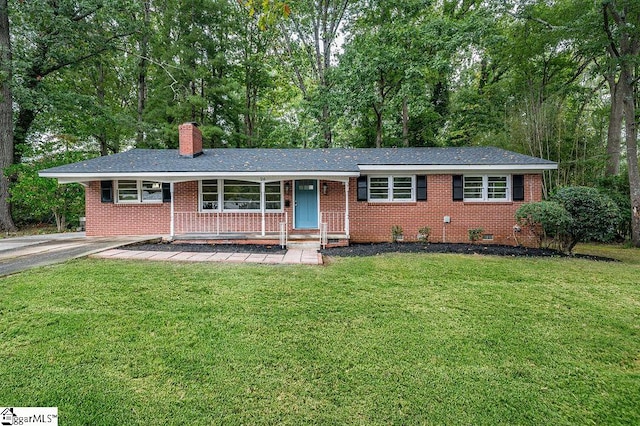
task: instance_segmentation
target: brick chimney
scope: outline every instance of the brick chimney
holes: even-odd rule
[[[179,153],[181,157],[193,158],[202,154],[202,134],[197,125],[197,123],[185,123],[179,126]]]

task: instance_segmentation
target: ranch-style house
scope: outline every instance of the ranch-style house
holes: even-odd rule
[[[346,149],[202,149],[202,133],[195,123],[185,123],[179,127],[179,149],[138,149],[43,170],[40,176],[55,178],[61,183],[79,182],[86,187],[86,232],[88,236],[139,235],[162,235],[170,239],[201,239],[221,242],[285,244],[298,240],[313,240],[325,245],[391,241],[393,227],[402,230],[403,241],[416,241],[419,237],[419,228],[430,227],[430,242],[469,242],[469,229],[482,228],[481,242],[488,243],[532,245],[535,241],[519,233],[513,216],[521,203],[541,201],[544,171],[556,169],[558,165],[551,161],[491,147]]]

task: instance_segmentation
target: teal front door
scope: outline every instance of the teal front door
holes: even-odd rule
[[[295,180],[295,229],[318,229],[318,180]]]

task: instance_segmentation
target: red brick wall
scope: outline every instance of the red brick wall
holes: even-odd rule
[[[92,181],[85,190],[86,206],[86,235],[91,236],[136,235],[158,235],[170,233],[170,203],[138,204],[101,203],[100,181]]]
[[[88,236],[133,235],[170,235],[170,203],[147,204],[143,203],[133,204],[101,203],[100,181],[93,181],[85,190],[86,204],[86,230]],[[174,211],[179,212],[194,212],[198,210],[198,181],[175,183]]]
[[[540,201],[542,197],[541,175],[525,175],[525,200],[521,202],[508,202],[500,203],[452,201],[452,175],[427,175],[427,200],[409,203],[373,203],[357,201],[356,179],[350,181],[350,233],[352,242],[382,242],[391,240],[391,226],[396,225],[402,226],[404,233],[404,241],[416,241],[419,228],[426,226],[431,228],[430,242],[469,242],[468,230],[474,228],[484,228],[484,234],[493,234],[493,240],[482,243],[515,244],[513,229],[515,222],[514,215],[519,206],[526,202]],[[528,245],[535,243],[516,233],[519,243]],[[451,222],[445,225],[443,222],[444,216],[450,216]]]
[[[416,241],[419,228],[426,226],[431,228],[430,242],[468,242],[468,230],[472,228],[484,228],[484,234],[493,234],[493,240],[482,243],[515,244],[513,230],[515,210],[524,202],[540,201],[542,197],[541,175],[525,175],[525,200],[521,202],[489,203],[475,202],[452,202],[452,175],[428,175],[427,180],[428,200],[409,203],[373,203],[357,201],[356,179],[351,179],[349,185],[350,232],[352,242],[382,242],[391,240],[391,226],[402,225],[405,241]],[[170,203],[154,204],[124,204],[102,203],[100,199],[100,182],[92,182],[86,190],[87,235],[93,236],[108,235],[168,235],[170,231]],[[175,212],[194,212],[198,210],[198,182],[175,183]],[[340,182],[328,182],[327,195],[320,194],[320,209],[324,212],[345,212],[345,199],[344,184]],[[293,185],[291,181],[289,194],[284,194],[284,199],[290,201],[290,206],[284,209],[288,212],[290,226],[293,222]],[[520,244],[535,244],[520,235],[515,234]],[[451,216],[451,223],[444,225],[443,216]]]

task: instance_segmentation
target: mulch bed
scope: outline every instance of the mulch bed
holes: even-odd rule
[[[446,243],[420,243],[404,242],[397,243],[352,244],[346,247],[339,247],[324,249],[320,251],[323,255],[335,257],[375,256],[387,253],[445,253],[490,255],[514,257],[570,257],[601,261],[616,261],[615,259],[589,255],[575,254],[571,256],[555,250],[499,245],[462,244]],[[159,243],[144,243],[128,245],[120,248],[128,250],[161,251],[209,252],[237,253],[282,254],[287,252],[278,245],[226,244],[205,244],[157,242]]]
[[[371,256],[380,255],[386,253],[442,253],[475,254],[516,257],[570,257],[587,259],[601,261],[617,261],[610,258],[580,254],[568,255],[557,250],[498,245],[463,244],[443,243],[376,243],[372,244],[353,244],[349,246],[332,248],[321,250],[321,254],[338,257]]]
[[[266,254],[285,254],[286,250],[277,245],[230,244],[215,244],[203,243],[199,244],[187,243],[177,243],[160,242],[156,243],[148,243],[134,244],[123,247],[121,249],[131,250],[152,251],[166,251],[189,252],[194,252],[207,253],[211,252],[230,253],[243,253]]]

